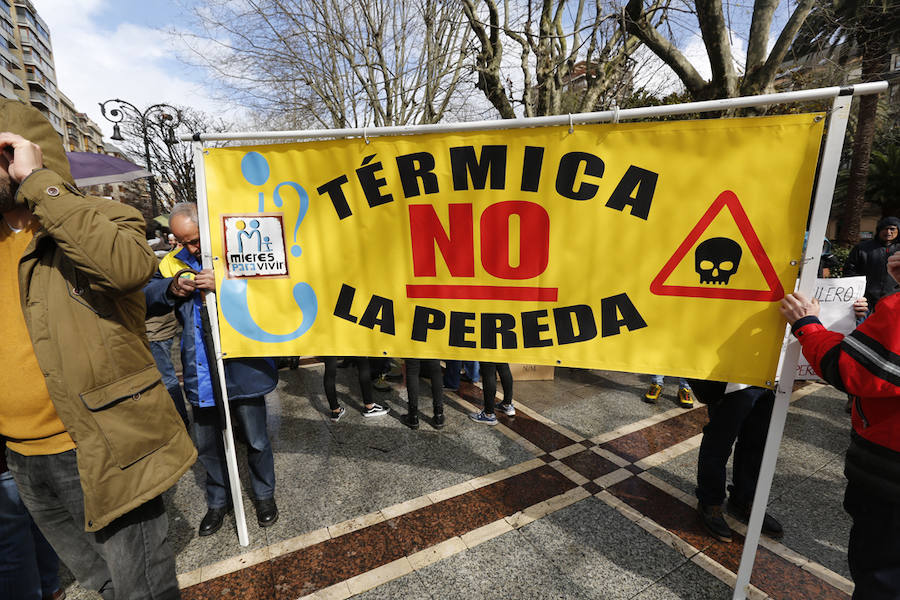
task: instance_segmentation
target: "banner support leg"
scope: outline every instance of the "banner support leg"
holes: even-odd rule
[[[216,297],[215,292],[208,292],[206,296],[206,309],[208,313],[219,380],[213,384],[220,386],[224,412],[223,444],[239,545],[249,547],[249,536],[244,508],[235,448],[233,431],[225,377],[224,364],[222,359],[221,344]],[[198,215],[198,223],[201,241],[203,269],[213,268],[211,251],[211,234],[209,226],[209,215],[205,176],[204,150],[201,142],[193,142]]]
[[[775,404],[770,422],[760,471],[733,595],[733,600],[742,600],[747,597],[753,565],[755,560],[765,510],[771,487],[796,373],[796,367],[800,352],[799,344],[792,338],[786,351],[777,387]],[[835,98],[832,107],[816,187],[807,243],[804,251],[803,266],[800,276],[799,290],[806,295],[812,295],[816,274],[816,267],[820,259],[847,125],[852,95],[840,95]]]

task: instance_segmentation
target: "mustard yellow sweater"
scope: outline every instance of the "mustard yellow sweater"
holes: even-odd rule
[[[7,445],[11,450],[24,455],[39,455],[56,454],[75,448],[75,444],[59,418],[49,396],[43,375],[36,359],[20,305],[18,278],[18,263],[35,232],[34,226],[15,232],[0,217],[0,332],[4,333],[0,347],[0,434],[7,439]]]

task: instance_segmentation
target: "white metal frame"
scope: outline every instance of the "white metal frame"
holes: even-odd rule
[[[882,81],[843,87],[833,87],[673,105],[543,117],[427,125],[323,130],[304,130],[271,132],[201,133],[179,136],[182,141],[193,140],[201,239],[204,269],[212,264],[204,167],[202,141],[288,140],[292,141],[357,137],[366,138],[393,135],[410,135],[440,132],[481,131],[513,128],[568,125],[570,129],[579,124],[597,123],[764,106],[783,103],[833,100],[816,182],[808,240],[804,251],[803,266],[819,264],[852,97],[880,93],[887,90],[888,82]],[[776,391],[776,401],[772,416],[732,600],[742,600],[747,597],[765,509],[772,482],[795,376],[795,368],[800,351],[798,342],[792,340],[787,349]],[[238,476],[230,414],[226,408],[225,448],[240,545],[245,546],[249,544]],[[207,298],[223,397],[228,406],[214,293],[209,293]],[[807,295],[812,294],[817,269],[802,268],[798,290]]]
[[[223,435],[226,463],[239,543],[242,546],[249,546],[249,537],[240,484],[228,396],[222,352],[215,292],[209,291],[205,299],[210,323],[218,374],[218,384],[220,388],[224,406],[225,428]],[[196,177],[199,230],[201,239],[202,265],[204,269],[213,268],[213,257],[211,253],[211,234],[209,223],[208,199],[206,192],[206,181],[203,158],[204,152],[201,142],[193,142],[193,155]]]

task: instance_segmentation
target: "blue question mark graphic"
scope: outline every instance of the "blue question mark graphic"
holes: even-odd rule
[[[302,315],[301,323],[293,332],[282,334],[274,334],[265,330],[257,324],[250,313],[247,295],[248,283],[247,279],[229,279],[225,278],[220,291],[220,302],[223,315],[230,326],[242,335],[255,341],[270,343],[286,342],[300,337],[310,329],[317,316],[317,297],[311,286],[305,282],[299,282],[294,285],[292,292],[293,301],[300,308]],[[298,229],[309,208],[309,198],[304,188],[295,182],[285,181],[276,186],[273,196],[273,202],[278,209],[284,204],[279,190],[285,186],[292,188],[298,195],[300,205],[294,227],[291,254],[295,257],[299,257],[303,251],[296,242]],[[246,181],[253,185],[262,186],[268,181],[270,173],[269,164],[263,155],[257,152],[249,152],[241,159],[241,172]],[[265,212],[265,193],[260,191],[258,197],[258,212]]]

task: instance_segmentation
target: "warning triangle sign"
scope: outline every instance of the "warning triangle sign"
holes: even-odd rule
[[[653,280],[650,286],[651,294],[686,297],[743,300],[771,302],[779,300],[784,296],[783,287],[770,261],[737,196],[728,189],[719,195]],[[700,276],[701,281],[706,277],[707,283],[694,286],[676,285],[667,285],[666,282],[678,266],[719,214],[727,207],[743,239],[763,277],[768,289],[731,289],[727,287],[728,276],[718,276],[719,271],[710,271],[716,274],[716,279],[708,273]],[[721,237],[713,240],[725,240],[724,245],[739,246],[732,240]],[[718,263],[732,265],[736,270],[740,254],[738,249],[738,259],[729,263]]]

